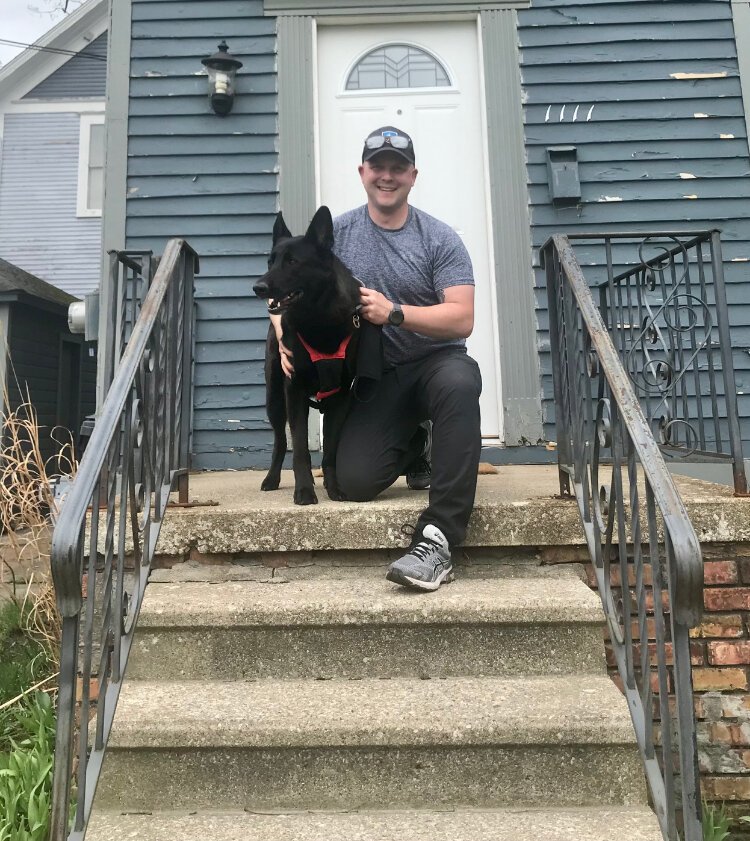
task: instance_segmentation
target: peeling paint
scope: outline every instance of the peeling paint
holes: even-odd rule
[[[559,120],[561,123],[564,119],[565,111],[566,106],[564,104],[561,109]]]
[[[551,106],[552,105],[548,106],[545,116],[545,122],[549,122],[550,114],[551,110]]]
[[[622,197],[612,196],[601,196],[597,201],[601,203],[604,202],[621,202],[623,201]]]
[[[588,112],[587,117],[587,122],[591,120],[595,106],[596,105],[592,105]]]
[[[713,79],[714,78],[725,78],[729,75],[727,71],[721,71],[723,72],[709,73],[687,73],[681,72],[670,74],[670,77],[677,80]]]
[[[686,199],[697,199],[698,197],[698,195],[694,194],[691,194],[687,195],[683,195],[683,198]]]
[[[144,75],[147,77],[164,77],[166,74],[163,73],[158,71],[146,71]]]
[[[703,118],[707,118],[710,116],[709,115],[705,113],[701,113],[697,112],[699,113],[694,113],[694,118],[702,119]]]
[[[698,177],[694,175],[695,174],[684,172],[680,172],[679,177],[684,180],[692,179],[696,179]]]
[[[574,123],[577,119],[578,114],[580,106],[581,105],[577,105],[574,112],[572,120]]]
[[[723,133],[719,135],[720,139],[733,139],[735,138],[734,134],[723,134]]]
[[[750,262],[750,258],[746,257],[735,257],[730,260],[730,262]]]

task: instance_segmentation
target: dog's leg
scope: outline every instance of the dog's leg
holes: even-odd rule
[[[348,395],[328,407],[323,417],[323,454],[322,465],[324,480],[324,485],[330,499],[336,501],[343,501],[347,498],[339,488],[336,477],[336,453],[342,427],[348,412]]]
[[[267,344],[265,372],[266,380],[266,405],[267,415],[274,433],[274,442],[271,466],[261,485],[261,490],[266,491],[276,490],[280,483],[280,474],[287,449],[286,430],[286,409],[284,375],[281,367],[278,344],[271,328]]]
[[[300,388],[296,388],[293,382],[286,381],[285,386],[285,392],[287,399],[287,410],[291,432],[293,453],[293,468],[295,480],[294,502],[299,505],[317,504],[318,500],[314,489],[308,440],[308,421],[309,407],[307,395]]]

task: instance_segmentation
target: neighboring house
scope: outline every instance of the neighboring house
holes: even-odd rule
[[[39,427],[41,451],[46,460],[60,451],[60,443],[76,442],[83,418],[95,410],[96,357],[94,344],[84,342],[82,336],[70,334],[67,321],[68,306],[77,299],[0,258],[0,408],[4,414],[17,410],[22,403],[30,401],[35,411]]]
[[[0,255],[25,270],[71,294],[81,296],[99,286],[101,267],[101,224],[104,164],[104,112],[105,108],[108,5],[106,0],[88,0],[35,43],[40,49],[29,48],[0,69]]]
[[[185,236],[201,256],[201,272],[196,281],[196,344],[193,466],[212,469],[250,467],[267,462],[272,437],[265,418],[262,356],[268,321],[265,306],[251,295],[252,283],[265,269],[274,214],[281,206],[292,229],[301,232],[320,201],[338,213],[365,200],[356,171],[363,139],[374,126],[393,123],[414,136],[420,175],[412,200],[458,229],[471,253],[477,277],[477,324],[470,345],[484,372],[483,430],[487,443],[506,444],[504,459],[544,457],[543,447],[516,447],[555,438],[546,296],[536,250],[552,232],[722,227],[744,439],[750,442],[750,291],[746,282],[750,243],[750,165],[741,72],[750,50],[745,42],[748,4],[721,0],[683,0],[679,2],[580,0],[574,5],[548,0],[437,0],[378,8],[358,0],[161,0],[120,0],[113,6],[104,245],[108,248],[151,249],[160,254],[169,236]],[[220,118],[210,110],[201,62],[223,37],[244,65],[238,74],[233,112]],[[577,147],[582,199],[575,207],[554,207],[548,190],[547,148],[562,145]],[[601,279],[601,253],[590,253],[585,267],[589,282]]]

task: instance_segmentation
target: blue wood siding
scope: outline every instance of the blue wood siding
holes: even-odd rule
[[[100,277],[101,243],[101,219],[96,217],[78,218],[76,214],[80,120],[77,113],[27,114],[5,114],[3,147],[0,162],[0,257],[78,297],[98,287]]]
[[[23,97],[25,99],[43,99],[48,100],[86,98],[104,99],[106,95],[106,63],[108,36],[106,32],[93,41]]]
[[[555,0],[535,0],[530,9],[518,13],[531,223],[535,249],[553,232],[721,228],[743,434],[748,455],[750,436],[750,262],[750,163],[731,11],[729,0],[607,0],[581,0],[564,6]],[[546,146],[564,144],[577,146],[583,199],[579,208],[554,209],[547,189]],[[550,369],[548,319],[543,272],[535,271],[546,435],[554,439],[554,410]],[[591,284],[604,279],[602,249],[580,249],[584,272]],[[636,255],[616,252],[615,260],[634,263]]]
[[[214,469],[241,468],[267,463],[271,434],[265,417],[262,361],[268,321],[265,307],[252,294],[252,282],[265,271],[278,195],[276,75],[276,20],[263,17],[262,0],[133,0],[128,156],[127,248],[162,251],[169,236],[186,236],[200,255],[201,271],[196,280],[196,349],[194,413],[194,467]],[[210,110],[201,59],[214,52],[221,38],[244,64],[237,78],[237,95],[231,115],[221,119]]]

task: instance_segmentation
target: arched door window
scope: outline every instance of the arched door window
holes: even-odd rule
[[[378,89],[451,87],[451,81],[445,68],[435,57],[420,48],[404,44],[391,44],[375,49],[366,54],[355,66],[350,73],[346,83],[346,91]]]

